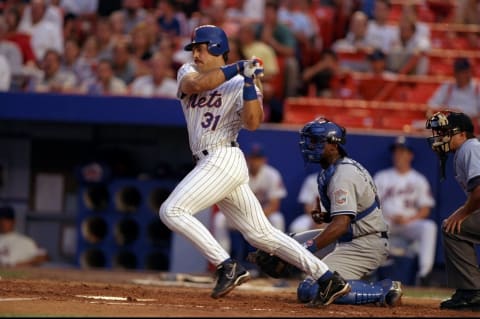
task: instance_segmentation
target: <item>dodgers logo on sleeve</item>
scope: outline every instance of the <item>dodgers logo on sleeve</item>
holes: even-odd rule
[[[343,205],[347,203],[347,196],[348,192],[342,189],[340,189],[334,192],[334,200],[337,205]]]

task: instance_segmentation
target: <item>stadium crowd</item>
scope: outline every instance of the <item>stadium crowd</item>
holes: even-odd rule
[[[221,26],[229,35],[232,60],[257,56],[263,58],[265,70],[264,85],[267,122],[282,122],[282,104],[287,97],[310,95],[323,97],[368,99],[368,94],[352,76],[354,72],[372,73],[378,72],[387,77],[403,74],[426,75],[430,69],[428,56],[424,54],[439,45],[431,37],[430,23],[452,22],[457,24],[480,25],[480,0],[418,0],[414,1],[366,0],[172,0],[0,0],[0,91],[66,93],[71,94],[157,96],[174,98],[176,93],[176,70],[191,57],[182,47],[189,42],[192,30],[201,23]],[[465,37],[464,49],[480,49],[480,32],[470,32]],[[346,53],[359,52],[365,55],[365,60],[349,60],[342,57]],[[372,61],[385,61],[379,72]]]

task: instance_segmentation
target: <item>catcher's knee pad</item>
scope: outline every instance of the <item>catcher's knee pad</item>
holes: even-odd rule
[[[306,303],[312,300],[316,295],[319,288],[318,283],[314,279],[309,277],[302,281],[297,288],[297,300],[303,303]]]

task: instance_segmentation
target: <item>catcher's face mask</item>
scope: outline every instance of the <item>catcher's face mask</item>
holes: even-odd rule
[[[305,162],[320,163],[324,152],[325,145],[326,143],[345,144],[345,129],[330,121],[324,118],[319,118],[306,124],[300,131],[300,141],[299,143],[302,155]],[[346,155],[346,152],[339,146],[339,150]]]
[[[426,139],[433,151],[439,154],[447,154],[450,150],[450,141],[452,136],[461,132],[460,128],[452,126],[448,118],[450,116],[450,112],[436,112],[432,117],[428,119],[426,124],[426,128],[432,130],[432,136]]]

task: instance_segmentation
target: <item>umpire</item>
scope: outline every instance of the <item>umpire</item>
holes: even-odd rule
[[[444,177],[446,159],[449,153],[454,153],[453,163],[454,175],[457,181],[467,195],[465,203],[453,212],[442,224],[442,237],[445,257],[447,278],[447,286],[457,289],[450,299],[441,302],[440,309],[480,311],[480,270],[475,249],[475,244],[480,244],[480,141],[473,135],[474,129],[471,119],[463,113],[443,111],[436,113],[426,121],[426,128],[432,130],[432,136],[427,139],[432,149],[439,156],[443,179]]]

